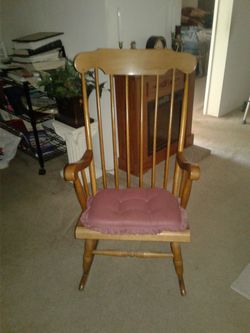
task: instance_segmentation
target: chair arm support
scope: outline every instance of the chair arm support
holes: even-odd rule
[[[188,178],[193,181],[194,180],[198,180],[200,177],[200,168],[198,164],[192,164],[187,161],[184,156],[182,152],[178,152],[176,157],[177,161],[178,164],[181,169],[187,171],[188,175]]]
[[[181,181],[180,193],[179,193],[181,201],[181,207],[186,208],[188,203],[191,191],[192,185],[193,180],[198,180],[200,177],[200,169],[198,165],[196,164],[192,164],[186,161],[183,155],[183,153],[178,152],[176,158],[178,165],[179,166],[181,170],[186,171],[182,177],[183,177]]]
[[[93,154],[91,150],[86,150],[83,156],[79,161],[66,165],[64,169],[64,179],[67,181],[76,181],[78,172],[83,170],[89,166],[92,160],[93,156]]]

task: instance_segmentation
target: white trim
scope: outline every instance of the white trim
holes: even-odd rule
[[[211,76],[213,63],[214,56],[215,40],[215,36],[217,28],[218,14],[219,4],[219,0],[215,0],[214,7],[213,20],[212,33],[210,47],[209,58],[207,74],[206,85],[205,93],[203,110],[203,114],[206,115],[208,110],[207,111],[208,103],[208,99],[210,91],[211,80]]]
[[[219,117],[224,78],[227,56],[229,41],[232,15],[234,0],[216,0],[215,7],[216,11],[214,24],[213,27],[213,40],[211,52],[210,54],[211,58],[209,61],[208,74],[207,84],[205,92],[205,97],[204,108],[203,113],[212,116]]]

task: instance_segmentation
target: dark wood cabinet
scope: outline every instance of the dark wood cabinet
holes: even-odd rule
[[[141,88],[140,77],[129,77],[128,85],[129,89],[129,102],[130,147],[131,173],[135,175],[139,175],[139,162],[140,118],[140,100]],[[155,98],[156,82],[156,78],[151,76],[144,76],[144,92],[143,101],[144,105],[143,122],[143,173],[151,168],[152,162],[153,127],[154,117]],[[160,162],[166,157],[167,134],[161,131],[161,123],[168,121],[170,108],[170,100],[172,73],[170,72],[160,78],[159,87],[157,134],[157,146],[156,163]],[[119,168],[126,171],[126,146],[125,127],[126,129],[125,114],[126,106],[125,99],[125,76],[115,76],[116,96],[118,131],[119,145]],[[180,119],[184,85],[184,73],[178,72],[176,77],[175,92],[175,99],[173,117],[171,148],[171,155],[177,151],[177,139],[179,132]],[[193,144],[193,135],[191,131],[192,121],[195,73],[192,73],[189,78],[188,115],[185,142],[186,147]]]

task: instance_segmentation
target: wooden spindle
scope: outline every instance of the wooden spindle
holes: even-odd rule
[[[119,187],[118,167],[118,162],[117,145],[116,126],[115,116],[114,107],[114,79],[113,75],[110,75],[110,101],[111,113],[112,133],[113,150],[114,170],[115,184],[115,188],[118,189]]]
[[[129,120],[129,100],[128,81],[128,75],[126,75],[125,83],[125,87],[126,105],[126,144],[127,162],[127,186],[129,189],[131,181],[130,168],[130,139]]]
[[[172,126],[173,113],[174,101],[175,82],[176,72],[174,68],[173,70],[172,81],[171,94],[170,111],[169,122],[167,140],[167,144],[166,157],[165,166],[164,177],[163,186],[166,190],[167,187],[169,171],[170,155],[171,144]]]
[[[141,88],[140,113],[140,167],[139,186],[142,187],[143,187],[143,137],[144,115],[144,107],[143,103],[144,89],[144,77],[142,74],[141,79]]]
[[[83,189],[82,186],[81,182],[78,176],[74,182],[74,185],[78,200],[80,204],[83,211],[86,209],[87,203],[87,198],[86,194]]]
[[[85,129],[86,145],[89,150],[93,151],[93,146],[91,132],[90,122],[89,109],[87,93],[86,80],[83,72],[82,77],[82,89],[83,101],[84,115]],[[97,190],[96,180],[96,176],[94,164],[94,160],[92,158],[89,169],[90,171],[90,178],[91,182],[92,194],[95,195]]]
[[[187,73],[185,76],[184,95],[183,97],[182,112],[180,128],[180,138],[178,144],[178,152],[183,152],[184,148],[185,140],[186,127],[187,115],[188,94],[189,80],[189,76]]]
[[[143,252],[127,251],[123,251],[107,249],[108,250],[103,249],[105,250],[94,250],[93,253],[95,255],[111,256],[126,257],[148,258],[160,258],[158,259],[165,258],[173,258],[173,254],[172,253],[156,252]]]
[[[105,156],[103,138],[102,120],[101,111],[100,99],[99,84],[99,73],[97,68],[95,68],[95,79],[96,99],[97,112],[98,120],[98,128],[99,138],[100,152],[101,160],[102,172],[103,188],[107,188],[107,179],[105,161]]]
[[[185,179],[185,184],[183,188],[181,200],[181,207],[186,208],[187,206],[191,191],[192,185],[192,181],[188,178]]]
[[[187,73],[185,76],[184,92],[182,106],[181,116],[180,129],[178,145],[178,152],[183,152],[184,148],[185,140],[186,125],[187,115],[188,92],[188,89],[189,77]],[[175,165],[174,178],[172,193],[176,196],[178,196],[179,188],[180,188],[181,176],[181,171],[176,161]]]
[[[186,181],[188,178],[188,172],[185,170],[184,169],[181,173],[181,179],[179,193],[179,197],[182,197],[184,189],[186,182]]]
[[[158,110],[158,106],[159,88],[159,75],[156,75],[156,88],[155,101],[154,120],[153,139],[153,150],[152,167],[151,186],[153,188],[155,187],[155,183],[156,163],[156,152],[157,134],[157,128]]]
[[[81,173],[83,183],[84,189],[86,193],[87,197],[89,197],[89,189],[87,179],[85,170],[82,170]]]

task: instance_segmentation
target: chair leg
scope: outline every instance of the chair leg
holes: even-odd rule
[[[183,262],[181,252],[181,248],[179,244],[174,242],[171,242],[170,244],[173,255],[173,261],[175,268],[176,273],[178,277],[179,284],[181,295],[184,296],[186,295],[186,291],[183,276]]]
[[[80,282],[79,286],[79,290],[83,290],[87,281],[88,276],[94,257],[92,251],[96,249],[98,241],[96,240],[85,240],[85,245],[83,259],[83,275]]]

